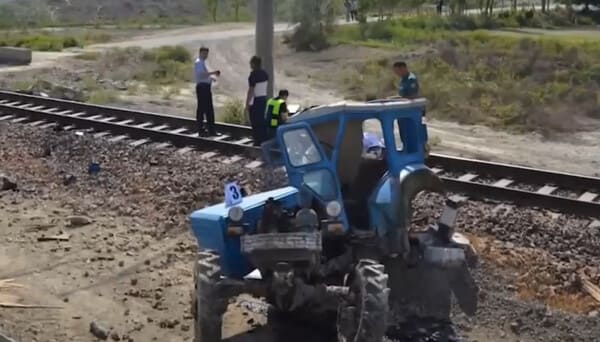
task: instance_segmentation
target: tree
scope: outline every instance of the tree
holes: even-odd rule
[[[235,21],[239,21],[239,15],[240,7],[247,1],[243,0],[231,0],[231,6],[234,12],[234,17]]]
[[[217,20],[217,16],[219,0],[204,0],[206,8],[210,14],[213,21],[214,22],[218,21]]]
[[[339,12],[341,5],[341,0],[294,0],[290,9],[292,22],[297,22],[298,25],[288,40],[289,45],[298,51],[316,51],[321,50],[329,46],[328,35],[332,32],[336,18]]]

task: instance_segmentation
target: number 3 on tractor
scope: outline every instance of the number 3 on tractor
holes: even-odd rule
[[[242,201],[242,197],[240,187],[234,182],[230,182],[232,183],[226,183],[224,190],[225,194],[225,203],[227,207],[232,206],[238,204]]]

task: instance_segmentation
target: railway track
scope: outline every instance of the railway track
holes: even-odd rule
[[[0,90],[0,120],[45,127],[60,125],[64,130],[77,129],[85,129],[99,138],[105,138],[112,141],[129,140],[132,146],[140,146],[145,144],[158,142],[188,150],[195,148],[208,151],[206,157],[214,157],[217,153],[231,157],[232,161],[245,159],[241,156],[258,158],[261,149],[252,146],[249,127],[245,126],[220,123],[216,127],[223,135],[216,137],[199,137],[194,133],[195,121],[189,118],[111,107],[101,106],[36,96]],[[600,218],[600,178],[523,167],[507,164],[482,161],[436,154],[432,154],[427,161],[428,165],[445,181],[450,191],[464,194],[472,198],[511,202],[519,205],[543,208],[587,217]],[[258,167],[263,164],[257,161],[247,165],[251,167]]]

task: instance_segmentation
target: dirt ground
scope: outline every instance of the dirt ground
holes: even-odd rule
[[[23,342],[94,341],[89,325],[94,323],[113,340],[136,341],[190,341],[192,332],[189,295],[192,285],[192,267],[196,245],[185,218],[193,210],[221,200],[223,179],[236,179],[252,193],[265,189],[263,171],[245,169],[242,163],[228,165],[219,160],[200,162],[200,151],[180,154],[168,149],[157,150],[150,147],[133,148],[124,143],[109,143],[67,132],[57,132],[14,124],[0,123],[0,171],[18,183],[18,190],[0,192],[0,267],[0,280],[13,279],[14,288],[0,282],[0,302],[7,304],[46,305],[53,308],[0,308],[0,330]],[[482,290],[480,310],[476,317],[469,318],[459,313],[454,314],[455,328],[469,341],[568,341],[596,341],[600,327],[595,323],[600,305],[568,281],[572,270],[586,270],[594,283],[600,281],[600,275],[597,234],[586,220],[516,208],[498,212],[496,205],[472,202],[463,211],[458,229],[469,234],[482,254],[482,262],[476,275]],[[224,332],[228,341],[272,341],[270,329],[258,327],[265,321],[263,304],[244,296],[231,305],[225,321]],[[430,217],[421,224],[432,222],[439,213],[441,198],[419,198],[416,217]],[[301,326],[290,329],[290,340],[323,341],[319,336]],[[92,159],[101,162],[101,172],[95,176],[87,174],[87,165]],[[524,299],[520,292],[529,289],[535,296]],[[550,297],[544,292],[551,285],[557,297]],[[58,237],[67,241],[43,241]],[[424,338],[403,341],[430,341]],[[579,305],[566,305],[567,300]]]

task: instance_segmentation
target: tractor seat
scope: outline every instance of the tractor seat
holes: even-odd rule
[[[349,185],[347,192],[348,196],[344,196],[344,203],[350,224],[359,229],[368,229],[369,224],[368,205],[368,200],[378,183],[388,169],[387,163],[385,160],[366,158],[361,158],[357,176],[353,183]]]

